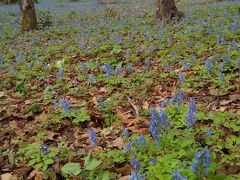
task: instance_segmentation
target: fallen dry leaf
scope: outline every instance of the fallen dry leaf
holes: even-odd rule
[[[120,178],[118,179],[120,180],[129,180],[130,179],[130,175],[126,175],[128,176],[124,176]]]
[[[117,138],[117,139],[113,141],[112,146],[112,147],[116,147],[121,148],[124,146],[124,142],[122,138],[120,137]]]
[[[126,115],[124,115],[120,109],[118,109],[116,110],[117,114],[121,120],[122,123],[127,124],[129,124],[133,121],[130,119],[128,119]]]
[[[1,175],[1,180],[12,180],[12,176],[13,177],[11,173],[6,173]]]
[[[125,167],[116,168],[115,170],[117,173],[123,175],[121,176],[126,176],[130,174],[131,174],[131,169],[130,165],[126,164],[128,165],[123,166]]]

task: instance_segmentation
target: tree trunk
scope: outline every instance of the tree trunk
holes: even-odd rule
[[[37,19],[33,0],[21,0],[20,3],[20,7],[22,14],[22,19],[23,17],[22,21],[21,28],[23,31],[27,31],[36,29],[37,27]]]
[[[172,18],[175,17],[179,18],[179,17],[183,16],[183,13],[178,10],[175,4],[174,0],[157,0],[157,9],[156,14],[157,18],[162,20],[165,24],[166,23]]]

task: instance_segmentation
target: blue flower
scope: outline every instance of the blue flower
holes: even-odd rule
[[[127,63],[126,68],[127,73],[129,73],[129,74],[133,73],[134,69],[135,68],[131,65],[133,64]]]
[[[173,58],[176,58],[177,54],[176,51],[173,51],[171,54]]]
[[[190,48],[194,47],[193,46],[193,44],[191,40],[190,39],[187,43]]]
[[[83,74],[84,75],[88,74],[87,73],[87,69],[88,71],[86,63],[81,63],[80,66],[81,71]]]
[[[166,99],[162,101],[160,105],[161,105],[161,108],[163,108],[167,106],[168,102],[168,100]]]
[[[94,147],[98,146],[96,145],[97,137],[95,132],[93,128],[90,128],[89,132],[89,136],[90,144]]]
[[[158,120],[159,126],[163,126],[167,124],[166,123],[168,122],[168,116],[164,113],[162,109],[161,108],[159,115],[159,119]]]
[[[59,69],[58,73],[56,77],[57,77],[57,79],[61,80],[63,78],[64,74],[64,71],[61,67],[61,69]]]
[[[45,155],[47,155],[49,152],[49,150],[47,146],[46,145],[42,145],[41,144],[40,149],[43,153]]]
[[[129,133],[128,129],[124,129],[123,134],[124,136],[128,138],[129,137]]]
[[[105,73],[106,77],[110,77],[112,74],[112,68],[110,64],[106,63],[102,66]]]
[[[233,48],[233,49],[237,51],[238,49],[238,44],[234,39],[231,44]]]
[[[151,61],[149,57],[148,56],[145,60],[144,65],[147,67],[145,68],[149,68],[151,65]]]
[[[173,172],[172,175],[172,179],[175,180],[187,180],[187,178],[181,175],[179,171],[180,170],[177,170]]]
[[[71,106],[71,103],[67,100],[63,100],[65,99],[60,98],[58,102],[58,105],[62,107],[64,113],[67,113],[69,110]]]
[[[222,82],[223,84],[225,77],[224,79],[224,74],[221,72],[219,72],[219,78],[220,82]]]
[[[150,116],[151,114],[150,119],[150,120],[156,124],[158,123],[159,117],[157,110],[154,108],[150,110]]]
[[[206,146],[203,151],[199,151],[195,154],[195,158],[193,163],[192,164],[192,172],[196,174],[197,175],[202,175],[202,174],[206,175],[208,173],[208,169],[210,165],[210,161],[212,154],[208,149]]]
[[[186,70],[190,69],[190,65],[184,60],[180,62],[182,63],[181,64],[185,70]]]
[[[153,138],[156,142],[159,142],[160,140],[160,138],[158,130],[156,125],[154,121],[152,120],[150,120],[149,125],[150,132]]]
[[[130,59],[131,53],[129,49],[128,49],[125,54],[125,58]]]
[[[155,47],[152,45],[147,48],[147,53],[150,54],[155,50]]]
[[[114,74],[119,75],[123,73],[123,70],[121,66],[117,66],[115,69],[115,70]]]
[[[129,143],[124,146],[124,151],[127,152],[131,152],[132,148],[132,143]]]
[[[91,85],[97,84],[96,83],[96,82],[95,78],[93,74],[89,74],[88,77],[88,84]]]
[[[130,180],[139,180],[137,173],[134,171],[132,171],[130,176],[129,179]]]
[[[103,107],[105,106],[105,102],[103,98],[104,97],[98,97],[97,100],[98,106],[102,108]]]
[[[173,40],[172,37],[169,37],[167,40],[169,46],[171,46],[173,44]]]
[[[197,108],[195,100],[192,98],[190,100],[190,111],[194,111],[195,112]]]
[[[179,80],[183,83],[187,81],[186,80],[185,77],[183,73],[179,73],[178,76]]]
[[[226,63],[228,66],[231,62],[231,60],[225,53],[224,55],[223,53],[222,58]]]
[[[205,65],[206,69],[210,72],[211,71],[213,66],[212,62],[211,62],[207,60],[205,60]]]
[[[156,158],[152,158],[150,161],[153,166],[156,165],[156,161],[157,162]]]
[[[144,136],[142,135],[138,136],[138,137],[135,141],[135,143],[138,147],[143,146],[147,145],[146,144],[146,141]]]
[[[3,61],[3,57],[1,53],[0,54],[0,63],[4,62]]]
[[[85,46],[83,41],[79,41],[79,47],[82,51],[83,50],[87,47]]]
[[[132,157],[132,159],[130,161],[131,165],[136,173],[137,171],[138,173],[140,166],[138,160],[134,157]]]
[[[171,105],[172,104],[177,103],[178,107],[179,107],[182,101],[184,100],[185,96],[185,92],[184,91],[180,89],[170,100]]]
[[[211,132],[213,131],[209,130],[206,132],[207,137],[211,137],[213,133]]]
[[[192,129],[194,124],[195,124],[196,120],[196,113],[195,115],[196,111],[196,104],[194,100],[195,99],[190,99],[190,106],[188,111],[186,115],[187,125],[188,128],[191,129]]]

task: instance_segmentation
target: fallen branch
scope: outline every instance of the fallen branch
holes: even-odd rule
[[[132,100],[129,98],[130,97],[126,95],[126,97],[128,101],[134,110],[136,118],[137,117],[139,117],[139,111],[137,106],[133,104]]]

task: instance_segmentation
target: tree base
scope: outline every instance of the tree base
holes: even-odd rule
[[[165,24],[166,23],[171,19],[174,17],[179,18],[183,16],[184,15],[182,11],[181,13],[177,8],[175,4],[174,0],[158,0],[157,3],[157,7],[156,16],[157,18],[162,20]]]

